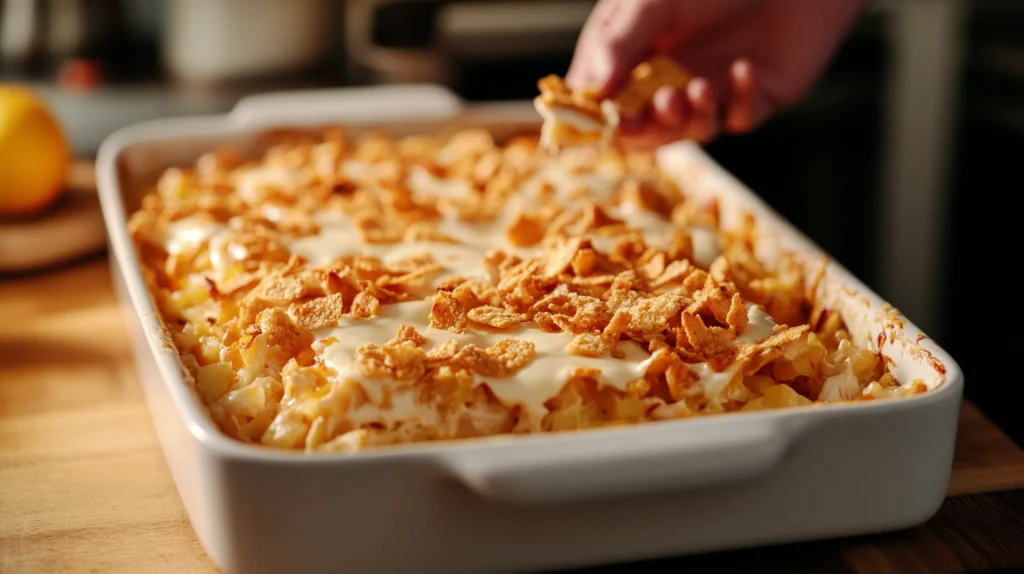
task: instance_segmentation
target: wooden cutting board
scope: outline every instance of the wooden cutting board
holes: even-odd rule
[[[106,243],[106,233],[95,184],[93,162],[84,160],[73,163],[69,172],[67,188],[56,204],[37,216],[22,220],[0,220],[0,273],[13,273],[30,271],[52,266],[102,250]]]

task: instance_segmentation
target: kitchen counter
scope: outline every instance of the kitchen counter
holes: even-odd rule
[[[216,571],[195,538],[160,451],[137,379],[128,338],[112,288],[107,259],[94,258],[65,267],[21,277],[0,277],[0,403],[0,573],[28,572],[179,573]],[[784,546],[594,569],[589,572],[652,570],[717,571],[733,567],[759,571],[880,573],[889,572],[980,572],[1002,567],[1024,567],[1024,453],[972,405],[964,404],[948,500],[936,516],[924,526],[897,533]]]

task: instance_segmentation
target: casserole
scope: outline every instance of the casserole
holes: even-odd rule
[[[746,209],[759,219],[758,256],[771,260],[784,250],[797,252],[819,297],[840,312],[857,344],[882,351],[891,372],[900,382],[919,379],[932,390],[916,397],[710,417],[581,432],[401,445],[349,457],[274,451],[232,441],[215,427],[186,383],[186,373],[151,301],[125,226],[126,216],[164,168],[192,161],[213,146],[229,144],[255,151],[262,131],[277,127],[314,127],[324,123],[343,123],[353,133],[370,128],[402,133],[428,133],[460,126],[484,126],[498,136],[536,128],[538,118],[528,104],[462,105],[453,95],[427,85],[256,96],[242,101],[230,115],[147,122],[112,134],[100,150],[97,175],[115,263],[115,281],[135,343],[143,386],[169,467],[201,543],[217,564],[229,572],[329,571],[376,572],[496,572],[549,569],[894,529],[921,523],[936,511],[944,498],[951,464],[963,378],[954,360],[807,240],[694,146],[679,143],[659,151],[659,162],[693,197],[718,199],[723,228],[740,225]]]

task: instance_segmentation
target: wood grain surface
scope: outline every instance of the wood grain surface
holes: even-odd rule
[[[114,299],[106,260],[95,259],[38,275],[0,277],[0,570],[4,574],[25,572],[176,573],[216,571],[195,538],[162,457],[137,380],[122,317]],[[757,571],[882,573],[889,572],[975,572],[1001,567],[1024,566],[1024,489],[1024,453],[972,406],[964,404],[949,499],[936,517],[924,526],[894,534],[784,546],[597,569],[590,572],[651,570],[714,571],[734,567]]]

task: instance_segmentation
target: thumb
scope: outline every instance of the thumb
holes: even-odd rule
[[[632,68],[650,53],[656,38],[663,33],[671,22],[670,16],[673,10],[673,2],[664,0],[603,0],[589,17],[581,33],[566,81],[573,90],[589,90],[599,97],[605,97],[619,88]]]
[[[676,48],[686,43],[688,39],[709,33],[741,16],[748,14],[765,0],[601,0],[588,19],[581,33],[566,81],[573,90],[591,90],[599,97],[607,97],[622,85],[634,67],[654,52],[657,46]]]

